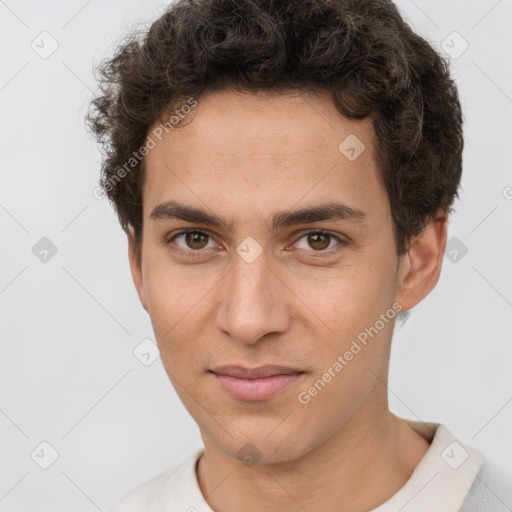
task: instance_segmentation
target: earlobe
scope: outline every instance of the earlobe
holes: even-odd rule
[[[411,309],[429,294],[438,282],[442,266],[447,234],[447,216],[443,213],[428,222],[421,234],[411,240],[407,252],[402,258],[399,271],[399,280],[397,300],[402,306],[403,312]]]
[[[138,257],[134,234],[132,229],[130,229],[130,233],[127,234],[128,246],[128,255],[132,278],[141,303],[145,310],[147,311],[146,297],[142,269],[142,264]]]

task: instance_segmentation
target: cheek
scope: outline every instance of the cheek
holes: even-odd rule
[[[390,283],[388,270],[370,261],[365,262],[361,257],[359,262],[344,264],[337,268],[308,270],[294,276],[290,287],[295,291],[297,296],[307,307],[311,313],[312,318],[318,319],[318,326],[330,337],[340,337],[345,340],[347,336],[354,336],[369,323],[373,324],[392,304],[394,295],[392,283]]]
[[[206,266],[199,268],[195,265],[180,265],[171,263],[163,250],[147,251],[144,278],[144,283],[150,316],[156,323],[158,328],[176,326],[190,314],[196,314],[207,301],[208,291],[215,287],[216,276]]]
[[[180,361],[192,359],[196,362],[199,349],[199,340],[203,339],[202,331],[211,315],[211,306],[208,297],[215,285],[213,275],[198,275],[183,268],[175,265],[171,265],[160,259],[148,257],[144,282],[149,315],[164,365],[168,371],[171,365],[175,366]]]
[[[316,400],[316,406],[321,408],[323,404],[335,402],[351,402],[353,397],[357,403],[356,395],[366,393],[364,384],[372,379],[371,369],[377,370],[387,355],[396,311],[393,308],[394,299],[393,286],[389,279],[389,265],[373,261],[373,254],[367,254],[365,259],[361,254],[358,263],[348,264],[320,275],[316,275],[314,279],[308,279],[303,276],[295,276],[294,288],[307,305],[310,312],[308,316],[313,319],[309,327],[316,341],[314,349],[316,362],[315,375],[308,382],[308,387],[321,378],[319,384],[323,398]],[[324,392],[322,384],[328,382]],[[386,315],[384,321],[380,315]],[[343,361],[337,360],[340,355]],[[331,374],[324,375],[330,370]]]

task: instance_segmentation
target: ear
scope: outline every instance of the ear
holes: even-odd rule
[[[440,275],[446,243],[447,233],[447,216],[443,211],[429,221],[421,233],[410,241],[408,252],[402,257],[398,273],[398,285],[397,300],[402,306],[403,311],[409,310],[421,301],[430,293],[437,283]]]
[[[145,290],[142,269],[142,263],[138,259],[133,229],[130,229],[130,231],[127,235],[128,243],[128,255],[132,278],[141,303],[145,310],[147,311],[147,307]]]

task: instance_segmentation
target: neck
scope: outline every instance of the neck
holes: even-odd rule
[[[249,467],[222,452],[208,437],[204,437],[205,451],[198,464],[197,471],[199,486],[209,505],[214,511],[231,512],[241,510],[252,512],[264,510],[270,512],[295,509],[316,510],[334,510],[342,503],[344,512],[370,510],[385,502],[405,484],[428,449],[430,444],[404,421],[391,413],[386,406],[386,410],[370,419],[364,414],[354,417],[337,433],[321,445],[295,460],[268,464],[259,464]]]

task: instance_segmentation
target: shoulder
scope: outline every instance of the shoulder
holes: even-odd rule
[[[146,509],[147,504],[166,487],[168,483],[180,468],[180,465],[163,472],[147,480],[136,487],[127,494],[111,508],[107,512],[140,512]]]
[[[151,512],[179,498],[179,493],[185,491],[186,485],[194,485],[194,481],[190,482],[191,477],[195,472],[195,464],[202,451],[198,451],[189,456],[183,463],[154,476],[140,484],[123,497],[112,507],[108,509],[108,512]]]
[[[464,502],[460,512],[479,512],[483,511],[504,512],[509,512],[512,508],[512,472],[504,468],[499,464],[486,458],[477,474]]]

